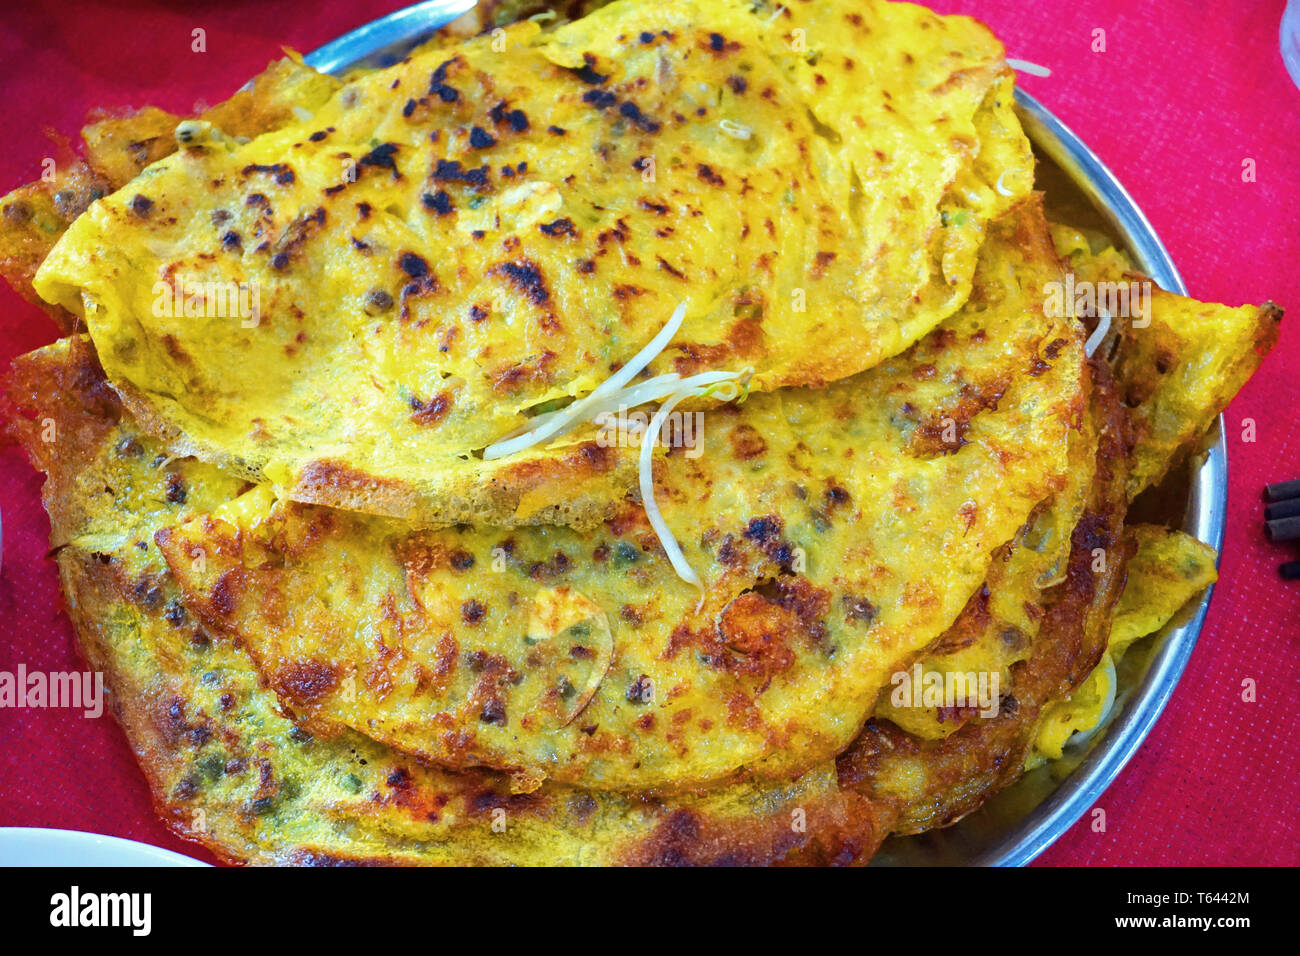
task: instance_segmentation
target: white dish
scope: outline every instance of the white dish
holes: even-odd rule
[[[154,846],[120,838],[78,831],[43,828],[0,827],[0,867],[200,867],[209,865],[202,861]]]

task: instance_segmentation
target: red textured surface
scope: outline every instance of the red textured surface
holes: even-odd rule
[[[1050,66],[1051,78],[1025,77],[1023,83],[1100,154],[1147,212],[1195,296],[1234,304],[1270,298],[1300,311],[1296,204],[1300,182],[1300,94],[1285,75],[1276,41],[1283,0],[1238,0],[1230,4],[1112,0],[935,0],[937,10],[977,14],[1003,38],[1011,56]],[[1299,311],[1285,324],[1279,347],[1226,413],[1230,466],[1229,527],[1218,590],[1195,654],[1164,715],[1134,760],[1098,803],[1106,812],[1106,832],[1093,832],[1085,818],[1040,859],[1047,864],[1300,863],[1300,829],[1291,816],[1300,799],[1300,751],[1292,727],[1300,667],[1300,582],[1282,583],[1275,566],[1294,552],[1263,540],[1259,490],[1264,483],[1300,476],[1300,315]],[[178,112],[225,97],[287,45],[305,51],[397,6],[374,0],[229,0],[190,11],[172,3],[86,0],[72,5],[45,0],[7,8],[0,31],[0,98],[7,141],[0,157],[0,191],[34,179],[53,148],[41,133],[51,129],[72,135],[91,107],[156,105]],[[61,710],[0,710],[0,825],[62,827],[117,835],[203,855],[168,833],[152,814],[146,788],[117,725]],[[3,570],[0,574],[0,670],[80,668],[47,549],[48,524],[38,500],[39,480],[19,451],[0,448],[0,497],[4,518]],[[0,363],[52,339],[55,331],[40,312],[0,287]],[[191,30],[206,29],[207,53],[191,53]],[[1240,699],[1246,678],[1258,685],[1255,703]],[[1256,182],[1242,182],[1244,159],[1255,160]],[[1256,442],[1241,440],[1244,420],[1256,422]],[[1105,31],[1105,52],[1093,52],[1097,29]]]

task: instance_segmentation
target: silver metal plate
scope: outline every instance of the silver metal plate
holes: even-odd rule
[[[1123,659],[1116,705],[1108,724],[1089,739],[1087,747],[1034,771],[953,826],[921,835],[888,840],[872,865],[1023,865],[1031,861],[1085,813],[1133,756],[1162,712],[1188,662],[1204,622],[1213,587],[1208,588],[1158,634],[1135,645]],[[1035,99],[1017,89],[1016,99],[1021,121],[1038,154],[1041,170],[1055,174],[1144,272],[1169,291],[1186,294],[1185,285],[1147,219],[1105,164],[1069,129]],[[340,76],[352,68],[390,66],[441,28],[475,7],[475,0],[429,0],[374,21],[336,39],[304,57],[316,69]],[[1183,529],[1221,552],[1226,518],[1227,458],[1220,416],[1203,459],[1188,468],[1184,487],[1173,492],[1182,504]]]

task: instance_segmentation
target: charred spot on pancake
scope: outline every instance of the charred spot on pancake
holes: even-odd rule
[[[550,559],[544,562],[535,562],[528,568],[528,575],[532,578],[538,580],[560,577],[569,571],[571,561],[563,551],[556,550]]]
[[[493,271],[503,276],[521,293],[536,305],[546,304],[550,297],[538,264],[526,258],[515,262],[508,262],[497,265]]]
[[[530,125],[527,115],[520,109],[509,110],[507,100],[500,100],[489,112],[489,116],[496,125],[507,125],[515,132],[523,132],[528,130]]]
[[[483,603],[475,599],[471,599],[462,603],[461,610],[462,620],[467,624],[473,626],[481,622],[486,615],[487,609]]]
[[[582,97],[582,101],[591,105],[598,109],[604,110],[615,105],[618,101],[615,95],[605,90],[599,89],[593,89],[584,93]]]
[[[598,86],[605,83],[608,79],[608,75],[597,72],[594,68],[596,64],[596,58],[590,53],[583,53],[584,65],[578,68],[568,68],[570,72],[581,81],[588,84]]]
[[[451,182],[463,182],[471,186],[479,187],[487,185],[487,178],[490,168],[486,165],[477,168],[465,169],[460,161],[440,159],[436,165],[433,175],[434,181]]]
[[[172,627],[178,627],[184,624],[187,619],[187,613],[183,605],[180,600],[174,598],[168,602],[164,610],[164,618]]]
[[[451,213],[454,209],[451,198],[445,190],[439,190],[435,193],[423,193],[421,199],[423,206],[441,216]]]
[[[339,685],[340,675],[335,666],[323,661],[310,659],[288,661],[280,666],[275,675],[278,687],[292,699],[308,703],[315,703],[328,695]]]
[[[496,139],[479,126],[476,125],[472,128],[469,140],[471,148],[480,149],[491,147],[496,143]]]
[[[428,426],[437,424],[445,418],[454,403],[450,392],[444,391],[438,393],[426,401],[413,396],[408,403],[413,412],[409,419],[417,424]]]
[[[429,95],[436,95],[445,103],[455,102],[459,97],[459,92],[455,89],[446,84],[448,69],[460,59],[455,56],[441,64],[432,72],[429,87]]]
[[[254,174],[266,174],[272,177],[275,183],[282,185],[291,185],[295,180],[295,175],[292,169],[285,163],[275,163],[273,164],[249,164],[242,168],[241,175],[247,177]]]
[[[785,526],[780,516],[770,515],[751,519],[743,533],[744,537],[760,545],[767,545],[773,543],[779,539]]]
[[[711,53],[718,54],[730,53],[740,49],[741,45],[739,42],[727,40],[723,35],[715,31],[716,32],[710,32],[701,45],[706,47]]]
[[[1009,378],[1003,375],[978,385],[967,384],[962,386],[955,402],[934,412],[918,425],[912,434],[909,443],[909,452],[920,457],[929,457],[953,453],[968,443],[966,435],[975,417],[984,410],[995,410],[1009,386]],[[1031,367],[1030,374],[1036,374]]]
[[[726,185],[725,179],[706,164],[701,163],[697,165],[697,173],[699,178],[710,185],[721,187]]]
[[[429,275],[429,268],[426,260],[414,252],[405,251],[399,257],[398,264],[401,270],[412,278],[421,278]]]
[[[826,482],[828,486],[823,495],[824,506],[829,513],[837,508],[848,504],[851,500],[851,494],[836,482],[833,477]]]
[[[653,133],[658,132],[661,128],[661,124],[651,117],[644,114],[638,105],[630,101],[625,101],[619,107],[619,113],[640,129],[646,132]]]
[[[550,223],[539,223],[538,228],[544,234],[550,236],[571,236],[575,235],[575,228],[571,219],[565,217],[556,220]]]
[[[184,478],[180,474],[170,473],[167,478],[165,495],[168,502],[174,504],[183,504],[187,501],[188,492],[187,485]]]
[[[392,295],[384,289],[378,288],[372,288],[366,294],[363,307],[368,315],[378,315],[393,309],[394,301]]]
[[[376,146],[363,156],[358,162],[358,167],[386,168],[391,171],[394,179],[401,178],[401,174],[396,165],[395,157],[399,147],[396,143],[388,142]]]

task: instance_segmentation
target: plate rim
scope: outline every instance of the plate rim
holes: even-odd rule
[[[40,827],[0,827],[0,868],[53,867],[70,866],[87,867],[209,867],[211,863],[145,842],[80,830]],[[77,857],[88,852],[114,855],[125,859],[103,860],[87,863]],[[42,859],[21,860],[15,857],[23,854],[44,853],[49,855]]]

